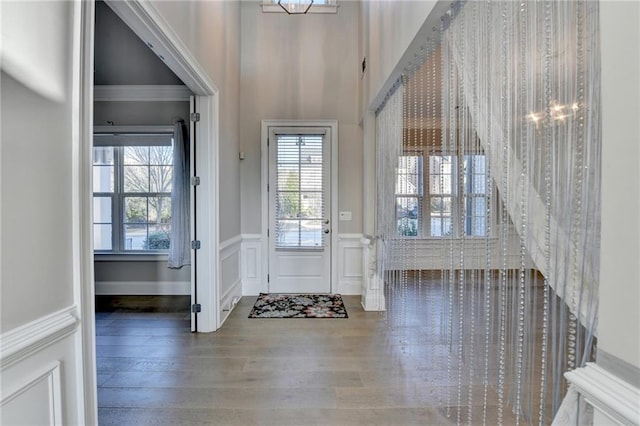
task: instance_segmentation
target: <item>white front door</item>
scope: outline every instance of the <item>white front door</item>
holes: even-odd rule
[[[269,131],[268,149],[269,153],[269,291],[273,293],[329,293],[331,289],[331,276],[330,169],[331,127],[279,128],[271,127]]]

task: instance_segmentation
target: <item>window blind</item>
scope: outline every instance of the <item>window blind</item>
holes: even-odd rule
[[[323,135],[302,135],[280,134],[276,136],[276,245],[276,249],[294,248],[317,249],[324,247],[324,240],[323,225],[325,214],[324,182]]]

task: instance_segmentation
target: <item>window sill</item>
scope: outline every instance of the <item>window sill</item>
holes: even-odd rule
[[[101,262],[154,262],[167,261],[168,257],[168,253],[146,253],[136,252],[128,253],[116,252],[118,253],[94,252],[94,261]]]

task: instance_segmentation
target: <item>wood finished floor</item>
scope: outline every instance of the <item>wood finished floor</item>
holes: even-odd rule
[[[458,388],[446,385],[446,349],[426,343],[421,324],[398,328],[390,325],[385,314],[363,311],[359,296],[344,296],[349,319],[247,319],[256,297],[244,297],[218,332],[203,334],[190,334],[188,312],[153,312],[147,301],[143,301],[144,312],[124,309],[96,313],[99,423],[105,425],[440,425],[456,424],[457,412],[455,408],[446,409],[447,401],[455,401]],[[474,404],[482,404],[482,386],[473,384],[469,388],[475,395]],[[497,424],[497,409],[489,407],[487,424]],[[505,412],[504,424],[510,424],[509,413]],[[481,424],[481,417],[474,418],[472,424]],[[468,423],[465,412],[461,421]]]

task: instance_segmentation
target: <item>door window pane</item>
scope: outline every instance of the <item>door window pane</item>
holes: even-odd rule
[[[323,180],[324,171],[323,156],[323,145],[324,137],[320,135],[277,135],[276,142],[276,192],[275,196],[276,248],[317,248],[323,246],[324,237],[323,226],[324,211]]]

